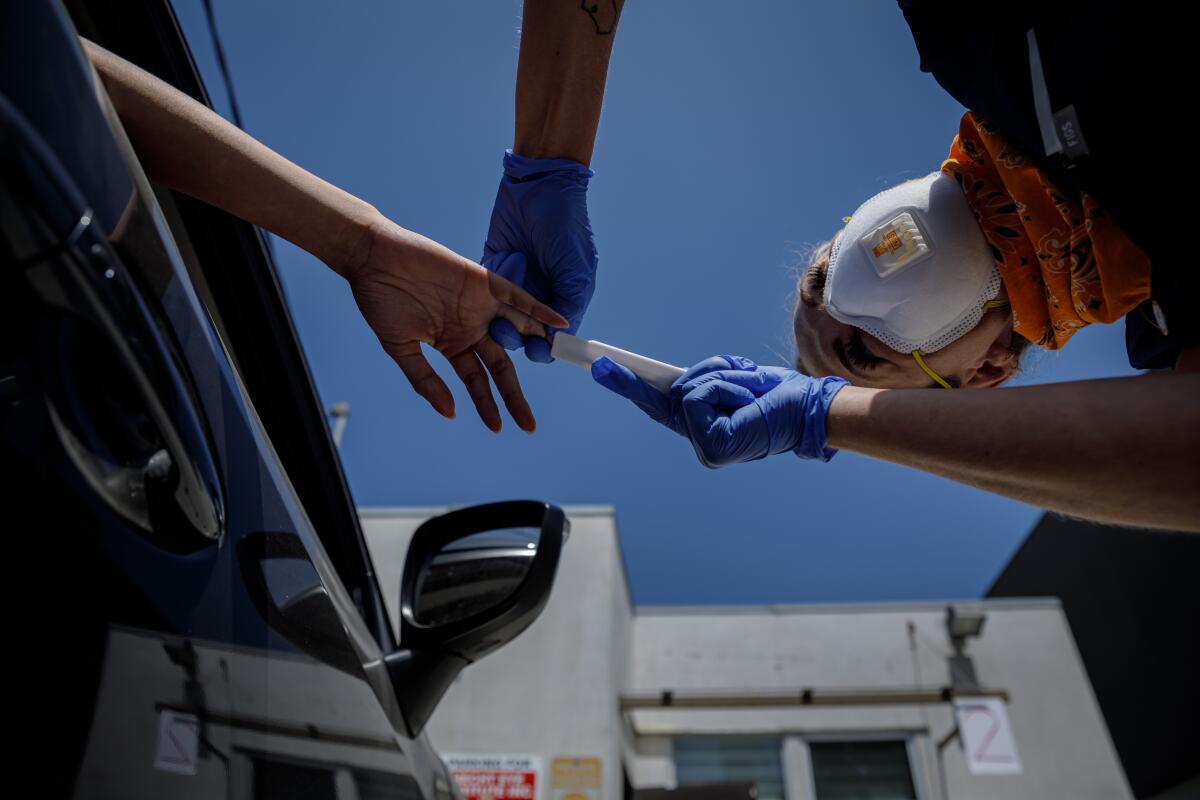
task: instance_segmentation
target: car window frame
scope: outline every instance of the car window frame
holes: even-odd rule
[[[197,290],[248,393],[276,453],[336,573],[382,652],[394,651],[396,642],[353,501],[283,290],[266,234],[252,225],[190,197],[156,186],[159,195],[170,193],[167,216]],[[121,4],[119,16],[105,4],[83,0],[63,0],[78,33],[153,74],[207,106],[213,107],[173,9],[167,0],[134,0]]]

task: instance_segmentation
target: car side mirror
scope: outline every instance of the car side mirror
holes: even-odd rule
[[[464,667],[511,641],[534,621],[547,603],[569,524],[560,507],[537,501],[512,501],[463,508],[426,521],[415,531],[408,550],[400,590],[400,648],[384,659],[411,737],[417,737],[453,680]]]

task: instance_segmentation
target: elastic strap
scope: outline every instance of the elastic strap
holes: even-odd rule
[[[953,388],[948,382],[928,366],[923,357],[924,353],[920,349],[912,351],[911,354],[918,365],[928,376],[944,389],[949,389]]]
[[[921,349],[913,350],[911,354],[918,365],[925,373],[941,387],[945,389],[949,389],[954,388],[945,379],[938,374],[928,365],[924,359],[924,353]],[[1008,298],[997,298],[986,302],[983,306],[983,311],[993,310],[991,309],[1006,307],[1010,305]]]

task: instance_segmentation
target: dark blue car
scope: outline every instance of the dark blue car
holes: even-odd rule
[[[0,4],[0,482],[9,590],[9,773],[30,777],[24,796],[142,798],[441,798],[458,794],[422,729],[451,680],[463,667],[509,641],[532,622],[546,601],[567,527],[561,510],[542,502],[518,501],[465,509],[430,520],[412,538],[404,570],[398,626],[389,621],[346,482],[262,233],[221,211],[148,182],[78,42],[83,35],[206,103],[208,99],[167,0],[6,0]]]

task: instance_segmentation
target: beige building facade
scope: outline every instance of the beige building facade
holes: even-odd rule
[[[1062,610],[1053,598],[814,606],[702,607],[635,607],[630,600],[613,509],[606,507],[568,507],[572,527],[549,603],[539,619],[515,641],[462,672],[429,722],[432,743],[464,777],[479,782],[508,768],[521,772],[532,800],[623,798],[652,790],[755,783],[760,800],[891,797],[917,800],[1075,798],[1123,800],[1131,795]],[[446,509],[361,509],[363,526],[393,619],[407,541],[421,521]]]

